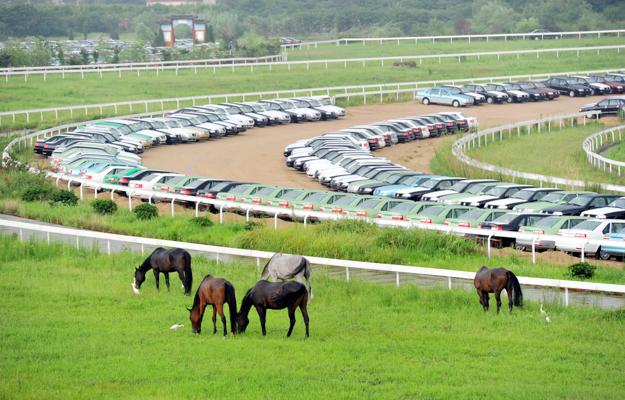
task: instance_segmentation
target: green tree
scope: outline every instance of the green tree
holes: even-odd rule
[[[539,29],[541,26],[538,20],[534,18],[529,18],[519,21],[516,25],[516,29],[514,30],[518,33],[526,33],[531,32],[536,29]]]
[[[119,34],[117,30],[118,29],[116,29],[112,31],[110,37],[111,35],[111,39],[115,40],[119,40]]]
[[[155,35],[154,42],[154,46],[157,47],[165,47],[164,35],[162,30],[160,29],[158,29]]]
[[[115,64],[120,62],[120,51],[119,47],[116,46],[113,51],[113,56],[110,62]]]
[[[131,46],[126,46],[122,52],[122,59],[132,62],[145,62],[150,60],[150,56],[143,42],[139,41],[134,41]]]
[[[88,28],[86,20],[83,24],[83,30],[84,40],[87,40],[88,36]]]
[[[74,40],[74,36],[73,29],[71,28],[69,28],[68,36],[68,40]]]
[[[84,65],[88,65],[89,63],[89,57],[90,57],[88,52],[85,48],[81,48],[80,53],[81,58]]]
[[[215,37],[214,30],[212,24],[211,25],[210,23],[206,29],[206,41],[204,42],[210,43],[214,43],[215,41]]]
[[[144,23],[140,22],[137,26],[135,30],[135,34],[137,35],[138,39],[144,42],[149,41],[151,44],[153,37],[154,39],[154,35],[151,29],[147,27]]]

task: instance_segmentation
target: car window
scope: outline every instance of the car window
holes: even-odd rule
[[[555,225],[561,220],[560,217],[546,217],[548,218],[544,218],[536,223],[535,225],[536,227],[540,227],[549,228],[554,226]]]
[[[532,226],[538,223],[538,222],[546,217],[546,215],[544,216],[528,216],[527,220],[527,224],[528,226]]]
[[[618,100],[610,100],[609,103],[610,105],[619,106],[621,102]]]
[[[567,225],[571,227],[568,229],[571,229],[575,227],[585,220],[579,219],[572,219],[567,222]]]
[[[449,92],[446,90],[441,90],[441,95],[444,96],[449,96]]]
[[[594,230],[602,224],[602,222],[600,221],[584,221],[577,226],[576,229],[593,231]]]
[[[455,209],[454,212],[454,218],[458,218],[463,215],[469,211],[469,209]]]
[[[611,226],[611,232],[617,232],[624,228],[625,228],[625,223],[612,223]]]
[[[590,206],[599,207],[603,207],[606,205],[606,201],[605,198],[599,197],[597,198],[595,198],[590,204]]]
[[[357,206],[360,208],[365,209],[372,209],[378,205],[382,202],[381,200],[371,199],[363,201],[363,202]]]
[[[251,187],[251,185],[242,185],[240,186],[235,188],[229,191],[232,193],[239,194],[243,193]]]
[[[609,225],[606,225],[602,231],[605,234],[610,233],[610,228],[611,224],[607,224]]]
[[[434,88],[430,90],[430,94],[433,95],[439,95],[440,93],[440,89]]]
[[[546,196],[549,193],[545,192],[537,192],[534,198],[534,200],[538,201],[539,200]]]

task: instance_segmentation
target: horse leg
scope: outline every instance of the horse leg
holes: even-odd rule
[[[169,273],[167,272],[162,273],[165,275],[166,284],[168,291],[169,293],[170,291],[170,286],[169,277]]]
[[[212,319],[214,326],[214,330],[213,334],[215,334],[217,332],[216,327],[216,314],[217,310],[214,304],[213,307],[213,312]]]
[[[260,319],[262,331],[263,336],[266,336],[266,330],[265,326],[266,316],[266,309],[261,306],[255,306],[256,309]]]
[[[509,287],[506,288],[507,293],[509,301],[509,306],[510,314],[512,313],[513,305],[513,298],[512,294],[513,290],[512,284],[508,284]]]
[[[188,291],[185,284],[186,282],[186,278],[182,270],[180,271],[178,271],[178,273],[179,277],[182,282],[182,285],[185,290],[185,294],[189,295],[190,289]]]
[[[490,298],[488,293],[487,292],[483,292],[483,296],[482,303],[486,312],[487,311],[489,310],[489,298]]]
[[[300,303],[300,309],[302,313],[306,329],[306,337],[309,337],[309,318],[307,312],[307,305],[305,304]]]
[[[290,322],[290,326],[289,330],[287,334],[287,337],[290,337],[291,334],[296,321],[295,317],[295,313],[296,307],[290,307],[289,306],[288,311]]]
[[[497,306],[497,314],[499,314],[501,305],[501,297],[500,299],[501,290],[496,290],[495,289],[494,294],[496,300]]]
[[[224,337],[228,336],[227,335],[227,324],[226,319],[223,312],[223,304],[218,304],[217,307],[217,312],[220,316],[223,325],[224,333]]]
[[[159,280],[159,276],[160,272],[158,270],[154,269],[153,271],[155,278],[156,286],[158,291],[160,291]]]
[[[487,310],[486,304],[484,300],[484,295],[483,291],[478,289],[477,291],[479,299],[479,303],[483,306],[484,311],[486,312]]]

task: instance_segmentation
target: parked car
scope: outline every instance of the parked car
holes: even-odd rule
[[[613,114],[616,115],[619,111],[625,108],[625,96],[611,96],[606,98],[598,103],[593,103],[585,105],[580,109],[580,112],[597,111],[601,111],[600,116]],[[590,113],[585,116],[589,118],[594,118],[596,115]]]
[[[438,114],[448,115],[451,116],[457,120],[464,120],[467,122],[469,129],[472,128],[477,128],[479,125],[478,119],[475,117],[470,117],[463,113],[458,111],[447,111],[445,112],[439,112]]]
[[[433,87],[422,91],[418,91],[414,100],[421,101],[424,105],[435,104],[451,105],[454,107],[473,105],[474,103],[473,97],[462,94],[452,94],[448,89],[436,87]]]
[[[174,190],[174,194],[180,195],[193,196],[199,197],[197,193],[201,190],[208,190],[220,183],[227,182],[232,182],[232,181],[221,179],[206,178],[202,178],[194,181],[187,185],[180,187],[176,187]],[[186,200],[175,200],[175,204],[180,204],[184,206],[189,206],[195,204]]]
[[[562,35],[557,33],[554,33],[547,29],[536,29],[526,35],[527,38],[531,40],[553,39],[559,39],[563,36]]]
[[[467,91],[474,93],[480,94],[486,97],[486,102],[490,104],[497,103],[501,103],[508,100],[508,96],[506,93],[497,91],[492,89],[485,84],[465,84],[463,87],[467,89]]]
[[[548,87],[557,90],[562,94],[567,94],[571,97],[582,97],[590,94],[590,90],[585,86],[581,85],[577,83],[577,79],[558,77],[560,78],[551,78],[542,82]]]
[[[499,210],[477,209],[475,208],[457,218],[448,218],[444,223],[444,225],[455,227],[468,228],[477,228],[478,225],[483,222],[490,222],[511,211],[508,210]]]
[[[520,226],[533,226],[539,221],[547,217],[547,215],[538,213],[518,213],[510,212],[497,218],[490,222],[483,222],[478,225],[478,229],[488,229],[494,231],[510,231],[517,232]],[[509,247],[510,245],[516,243],[514,238],[499,237],[493,236],[491,239],[492,244],[501,248]]]
[[[553,192],[562,191],[562,189],[554,188],[530,188],[521,190],[509,198],[505,199],[496,200],[486,203],[484,207],[487,208],[510,209],[516,206],[522,205],[526,203],[535,202],[540,200],[547,195]]]
[[[526,93],[529,97],[529,100],[536,101],[541,101],[546,99],[546,96],[544,92],[537,90],[533,88],[528,85],[522,85],[518,83],[510,82],[503,85],[508,90],[513,89],[514,91]]]
[[[566,204],[575,199],[581,195],[591,195],[595,193],[587,191],[556,191],[545,196],[539,201],[518,205],[513,207],[513,211],[518,212],[540,212],[544,209]]]
[[[545,94],[545,99],[552,100],[556,98],[560,97],[560,92],[556,90],[548,87],[543,83],[539,81],[518,81],[517,83],[524,89],[532,89],[536,90],[541,91]]]
[[[623,197],[619,195],[601,194],[582,194],[566,203],[566,204],[543,208],[541,212],[556,215],[579,215],[585,211],[595,209],[602,208],[613,201]]]
[[[606,260],[613,256],[622,261],[625,259],[625,249],[622,245],[624,244],[625,240],[625,228],[618,231],[605,234],[604,237],[605,242],[601,246],[601,250],[599,255],[601,259]]]
[[[466,95],[472,97],[476,106],[482,103],[486,102],[486,96],[476,93],[470,91],[466,88],[462,86],[458,85],[442,85],[441,88],[448,89],[451,94],[456,95]]]
[[[570,229],[561,229],[558,233],[558,237],[555,244],[556,248],[566,253],[581,254],[582,250],[581,243],[578,241],[573,242],[565,239],[569,238],[602,240],[608,234],[618,232],[625,228],[625,220],[612,220],[590,219],[578,224]],[[602,245],[588,243],[584,245],[583,250],[585,254],[589,253],[594,255],[598,259],[609,259],[609,253],[602,252]]]
[[[587,216],[593,218],[605,219],[625,218],[625,197],[621,197],[612,201],[605,207],[597,208],[584,211],[579,215],[583,216]]]
[[[576,216],[551,216],[541,220],[530,226],[521,226],[518,231],[521,233],[531,233],[535,235],[557,235],[561,229],[572,229],[582,222],[588,220],[588,218]],[[520,237],[516,239],[516,249],[522,251],[531,248],[533,241],[536,250],[540,252],[555,248],[555,238],[548,239],[541,237],[534,241],[534,238],[524,237]]]
[[[590,77],[580,76],[570,76],[569,79],[575,79],[577,82],[579,84],[586,87],[590,92],[590,95],[606,95],[612,93],[612,90],[610,86],[602,83],[598,83],[593,79],[588,78]]]
[[[612,94],[620,94],[625,92],[625,82],[621,81],[617,82],[611,76],[597,75],[591,75],[586,78],[589,83],[597,83],[604,84],[609,86]]]
[[[509,104],[515,102],[520,103],[525,102],[530,100],[530,95],[520,90],[517,90],[515,86],[507,84],[487,84],[488,88],[492,91],[498,91],[496,92],[506,93],[508,96],[507,100]]]

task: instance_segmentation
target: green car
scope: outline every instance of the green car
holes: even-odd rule
[[[424,174],[418,171],[404,170],[399,170],[397,171],[386,171],[379,177],[381,178],[363,180],[354,182],[354,186],[358,186],[358,194],[372,194],[377,187],[391,185],[398,185],[409,178],[415,176],[423,176]]]
[[[122,124],[104,121],[100,121],[102,122],[97,122],[90,125],[89,126],[95,126],[102,125],[106,127],[112,127],[117,129],[117,131],[125,137],[134,138],[138,140],[143,144],[145,148],[149,148],[156,140],[151,136],[132,131],[128,126]],[[77,129],[82,129],[88,126],[80,127]]]
[[[418,214],[427,208],[438,205],[439,206],[442,204],[435,202],[408,202],[400,204],[394,207],[391,210],[378,213],[377,218],[384,219],[400,220],[404,220],[406,215],[414,214],[414,215]]]
[[[559,191],[548,194],[540,200],[542,201],[526,203],[513,207],[513,210],[517,212],[539,212],[546,208],[560,205],[564,205],[575,199],[580,195],[585,194],[595,194],[594,192],[586,191]]]
[[[239,197],[239,201],[243,204],[238,208],[247,210],[250,205],[270,205],[270,202],[280,195],[289,191],[299,189],[297,188],[288,188],[276,186],[268,186],[254,192],[252,196]],[[252,210],[252,212],[258,212],[258,210]]]
[[[371,198],[371,196],[362,196],[347,194],[333,203],[331,207],[325,207],[318,211],[340,214],[345,215],[348,208],[356,206],[367,199]],[[345,208],[345,213],[343,212]]]
[[[274,185],[252,184],[243,184],[233,188],[228,192],[221,192],[217,193],[216,198],[217,199],[240,203],[249,197],[255,195],[259,191],[267,188],[278,189],[278,187]],[[237,212],[242,211],[247,208],[238,207],[240,206],[237,204],[228,204],[225,210]]]
[[[278,218],[284,218],[289,219],[292,215],[292,209],[294,209],[296,203],[299,203],[303,201],[316,194],[321,194],[325,195],[333,192],[315,190],[299,189],[295,189],[297,190],[292,190],[277,197],[273,200],[271,202],[273,206],[277,206],[279,209],[277,212]]]
[[[404,220],[407,221],[417,222],[429,224],[443,224],[448,219],[461,217],[464,214],[474,209],[473,207],[461,206],[439,205],[427,208],[418,214],[412,215],[407,215]]]
[[[511,211],[510,210],[488,209],[481,209],[477,208],[469,211],[457,218],[450,218],[445,221],[444,224],[449,226],[456,227],[473,228],[477,228],[478,224],[482,222],[486,222],[491,221]]]
[[[166,201],[170,202],[172,198],[171,194],[173,194],[175,189],[177,188],[186,186],[195,181],[199,179],[203,179],[205,177],[195,176],[190,176],[182,175],[184,176],[177,177],[165,183],[158,183],[155,185],[153,190],[162,193],[157,200],[155,197],[155,202],[160,200],[161,201]]]
[[[387,178],[398,172],[414,172],[414,171],[398,169],[392,170],[381,170],[374,169],[363,175],[367,180],[362,180],[356,181],[352,183],[348,186],[348,191],[351,193],[372,194],[373,190],[363,193],[358,189],[364,185],[368,185],[372,183],[376,183],[383,182]]]
[[[360,217],[377,218],[378,213],[388,211],[400,204],[405,203],[415,203],[408,200],[391,199],[384,197],[373,197],[361,202],[356,206],[342,211],[346,215]]]
[[[467,198],[483,195],[494,187],[502,185],[506,185],[508,183],[496,182],[487,182],[485,183],[481,183],[474,185],[465,192],[463,193],[452,194],[439,197],[438,201],[442,203],[451,204],[459,204],[460,201]]]
[[[293,208],[297,210],[322,211],[326,208],[332,208],[334,203],[338,200],[348,195],[345,194],[340,194],[333,192],[322,192],[320,193],[314,193],[307,197],[302,201],[296,201],[292,202]]]
[[[552,216],[542,219],[531,226],[520,226],[518,231],[522,233],[532,233],[536,235],[557,235],[560,229],[574,229],[575,226],[584,221],[590,219],[590,218],[578,216]],[[539,237],[535,242],[536,251],[544,251],[555,248],[555,240]],[[531,249],[533,238],[529,237],[521,237],[516,239],[516,248],[519,250]]]

